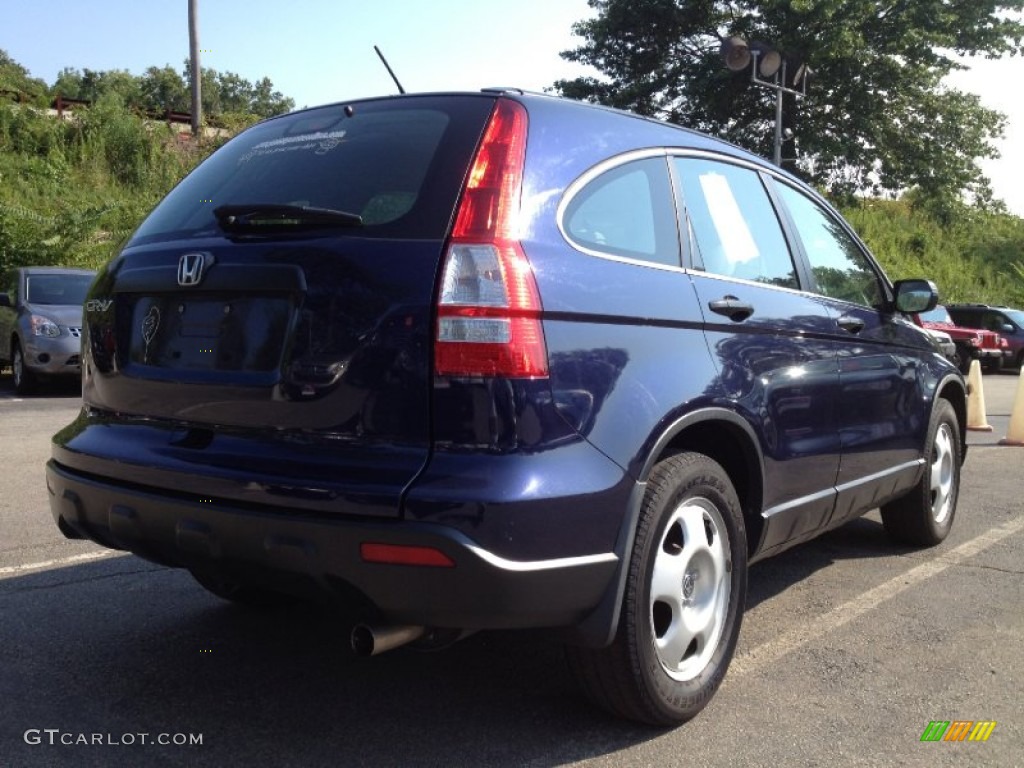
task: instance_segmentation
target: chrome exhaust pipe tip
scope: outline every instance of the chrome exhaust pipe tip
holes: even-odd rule
[[[365,657],[374,656],[410,643],[422,638],[427,632],[427,628],[422,626],[390,626],[380,627],[364,624],[358,624],[353,628],[350,639],[352,649],[359,656]]]

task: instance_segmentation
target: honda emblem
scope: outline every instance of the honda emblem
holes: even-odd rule
[[[180,258],[177,273],[177,281],[180,286],[189,287],[198,285],[201,281],[205,271],[214,261],[212,255],[196,252],[183,254]]]

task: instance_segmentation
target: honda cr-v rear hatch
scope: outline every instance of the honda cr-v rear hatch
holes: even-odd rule
[[[191,174],[152,212],[123,251],[99,276],[86,303],[83,417],[57,437],[56,460],[70,468],[144,486],[175,490],[182,472],[190,474],[189,490],[217,498],[321,511],[397,515],[399,495],[427,459],[430,443],[432,309],[440,260],[469,165],[495,102],[494,95],[434,96],[350,103],[301,112],[265,122],[228,143]]]

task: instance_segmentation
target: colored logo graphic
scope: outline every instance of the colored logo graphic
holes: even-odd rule
[[[921,736],[920,741],[945,741],[949,742],[976,741],[987,741],[996,725],[996,721],[930,721],[928,725]]]

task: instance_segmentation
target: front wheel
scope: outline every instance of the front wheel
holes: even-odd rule
[[[677,725],[695,716],[710,701],[723,679],[735,649],[741,623],[746,590],[747,545],[740,504],[729,477],[718,463],[701,454],[683,453],[665,459],[656,466],[649,481],[633,547],[617,634],[610,647],[595,649],[568,647],[570,667],[587,695],[599,705],[617,715],[653,725]]]
[[[917,485],[904,496],[882,506],[880,511],[885,530],[894,541],[915,546],[933,546],[943,541],[950,532],[955,514],[959,491],[962,450],[958,418],[950,402],[941,398],[935,404],[931,418],[925,455],[926,461],[925,470]]]
[[[991,374],[997,373],[1001,370],[1003,361],[1001,357],[991,357],[982,362],[982,369],[984,373]]]
[[[19,395],[31,395],[36,389],[35,377],[26,364],[20,343],[16,341],[13,346],[11,354],[11,363],[15,392]]]

